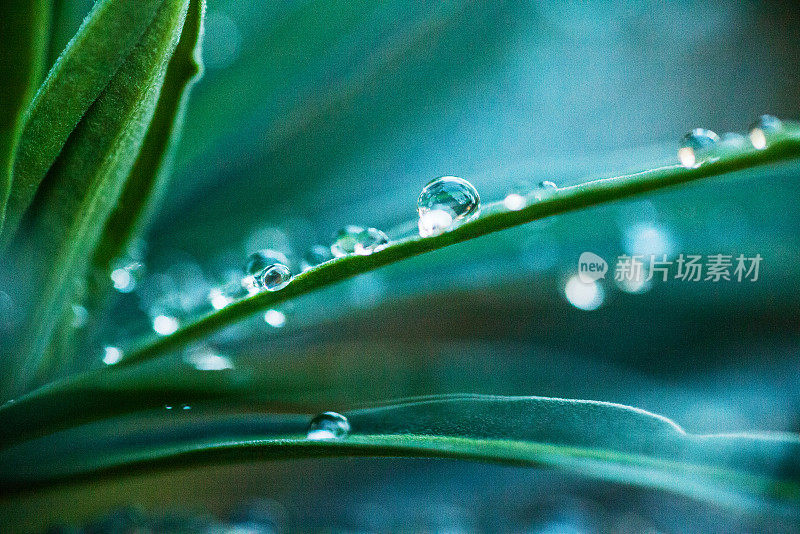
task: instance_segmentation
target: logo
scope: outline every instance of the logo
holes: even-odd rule
[[[588,284],[594,282],[599,279],[604,278],[608,270],[608,265],[606,261],[596,254],[587,251],[582,253],[579,258],[578,267],[578,273],[580,281]]]

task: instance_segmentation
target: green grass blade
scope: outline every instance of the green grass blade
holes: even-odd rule
[[[0,4],[0,34],[3,38],[0,44],[0,82],[3,97],[0,101],[0,232],[3,227],[7,202],[11,188],[13,163],[25,111],[41,80],[45,67],[50,21],[50,0],[6,0]]]
[[[182,35],[167,69],[162,90],[154,116],[141,150],[116,207],[105,226],[104,232],[94,256],[93,266],[101,275],[106,275],[112,261],[123,253],[130,240],[139,234],[158,202],[158,198],[163,192],[170,173],[190,91],[202,75],[201,55],[204,0],[192,0]]]
[[[689,169],[676,165],[663,167],[631,174],[595,180],[561,189],[550,198],[530,205],[518,211],[505,210],[500,201],[484,207],[479,217],[441,235],[424,238],[415,235],[391,243],[384,248],[366,256],[353,255],[332,260],[297,276],[280,291],[259,293],[189,323],[172,334],[154,340],[128,352],[119,365],[143,361],[201,338],[254,314],[291,299],[350,278],[405,259],[546,217],[593,206],[643,193],[771,163],[794,159],[800,156],[800,131],[795,124],[765,150],[742,149],[696,168]]]
[[[80,426],[15,445],[0,452],[0,484],[7,489],[21,489],[100,476],[202,464],[288,458],[336,456],[413,456],[455,458],[523,465],[543,465],[601,479],[666,490],[723,505],[760,513],[774,513],[797,518],[800,496],[800,437],[786,434],[691,435],[666,418],[634,408],[611,403],[536,397],[504,397],[473,395],[454,395],[418,399],[345,413],[352,427],[350,435],[344,439],[317,441],[304,439],[310,417],[302,415],[267,415],[249,410],[226,413],[196,405],[185,411],[178,406]]]
[[[65,308],[70,303],[82,281],[105,222],[114,207],[141,147],[156,106],[168,63],[178,42],[189,0],[165,0],[142,37],[101,95],[82,118],[50,172],[35,205],[36,215],[15,250],[20,281],[28,278],[34,285],[29,290],[33,300],[19,344],[18,352],[24,360],[15,379],[17,391],[27,387],[42,368],[42,360]]]
[[[68,138],[86,112],[107,85],[149,25],[163,0],[103,0],[97,3],[52,69],[34,98],[20,137],[3,231],[0,235],[0,249],[4,248],[12,238],[46,174],[63,148]]]

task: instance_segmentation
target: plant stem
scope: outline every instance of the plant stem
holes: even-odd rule
[[[126,365],[150,359],[166,351],[173,350],[254,314],[296,297],[393,263],[448,246],[547,217],[626,198],[635,195],[767,164],[800,158],[800,129],[788,128],[786,133],[767,148],[759,151],[752,148],[730,153],[715,161],[706,163],[697,168],[688,169],[678,165],[667,166],[636,173],[595,180],[559,189],[550,198],[536,202],[518,211],[506,211],[499,202],[485,206],[479,217],[440,235],[424,238],[414,236],[395,241],[384,248],[366,256],[352,255],[332,260],[296,276],[285,288],[274,292],[265,291],[236,302],[221,310],[213,312],[181,328],[171,335],[156,339],[130,352],[118,365]]]

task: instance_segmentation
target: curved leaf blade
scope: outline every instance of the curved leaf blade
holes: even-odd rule
[[[8,197],[11,189],[13,164],[17,144],[20,136],[24,113],[41,80],[45,67],[50,21],[50,0],[8,0],[0,4],[0,35],[4,36],[0,47],[0,81],[3,97],[0,101],[0,231],[2,231]]]
[[[153,19],[157,9],[164,0],[102,0],[96,4],[52,69],[34,98],[21,133],[8,200],[5,223],[0,238],[0,249],[5,248],[15,233],[41,182],[61,151],[72,131],[115,74]]]
[[[662,489],[727,506],[796,517],[800,491],[800,437],[786,434],[710,435],[688,435],[674,422],[643,410],[605,402],[529,397],[498,397],[472,394],[418,399],[345,413],[353,429],[345,439],[317,441],[304,438],[309,418],[302,415],[265,415],[251,412],[224,415],[195,406],[190,410],[162,410],[77,427],[13,446],[0,453],[0,480],[5,489],[21,489],[85,478],[200,464],[286,458],[337,456],[416,456],[453,458],[523,465],[543,465],[576,472],[590,477]]]
[[[36,284],[25,330],[18,345],[18,351],[24,362],[19,368],[14,389],[23,390],[42,369],[42,362],[60,318],[81,284],[95,245],[100,237],[103,226],[118,198],[142,145],[156,106],[168,63],[177,44],[188,7],[188,0],[164,0],[152,23],[96,102],[91,107],[71,135],[61,154],[48,175],[48,180],[37,198],[35,219],[21,237],[16,253],[16,268]]]
[[[800,157],[800,129],[793,123],[781,137],[764,150],[746,148],[723,156],[696,168],[688,169],[678,165],[667,166],[631,174],[599,179],[560,189],[552,196],[515,212],[505,209],[502,202],[496,202],[484,207],[480,216],[449,231],[439,235],[423,238],[415,235],[394,241],[369,255],[352,255],[332,260],[295,276],[291,283],[279,291],[266,291],[241,300],[189,323],[172,334],[158,338],[130,351],[119,364],[124,365],[149,359],[198,339],[275,305],[350,278],[405,259],[553,215],[581,209],[680,184],[722,175],[753,167]]]
[[[203,75],[201,53],[205,0],[192,0],[182,34],[166,72],[161,93],[153,118],[139,154],[117,205],[107,222],[93,259],[93,267],[104,275],[114,259],[124,253],[126,245],[141,232],[155,208],[168,180],[179,139],[189,95],[193,87]]]

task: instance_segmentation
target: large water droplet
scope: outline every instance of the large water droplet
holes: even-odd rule
[[[286,286],[292,279],[291,270],[287,267],[288,259],[282,253],[268,249],[264,249],[252,254],[249,259],[246,269],[247,275],[242,281],[242,285],[247,288],[248,292],[253,293],[263,290],[276,291]]]
[[[345,416],[335,412],[325,412],[314,417],[310,423],[307,435],[307,439],[312,440],[319,440],[340,439],[346,437],[351,430],[349,422]]]
[[[337,233],[336,238],[330,249],[332,254],[337,257],[343,257],[351,254],[368,255],[378,250],[388,244],[389,240],[385,233],[375,228],[364,228],[357,226],[348,225]]]
[[[452,215],[453,222],[457,223],[469,220],[478,213],[480,206],[480,198],[478,192],[472,184],[461,178],[450,176],[445,176],[431,181],[424,187],[417,201],[417,207],[420,219],[433,211],[443,211]]]
[[[783,128],[783,124],[781,120],[774,116],[764,114],[750,127],[749,134],[751,142],[756,149],[760,150],[765,149],[768,145]]]
[[[681,165],[687,168],[694,168],[698,167],[704,163],[713,159],[714,149],[719,141],[717,134],[710,130],[697,128],[685,135],[678,151],[678,157]]]

